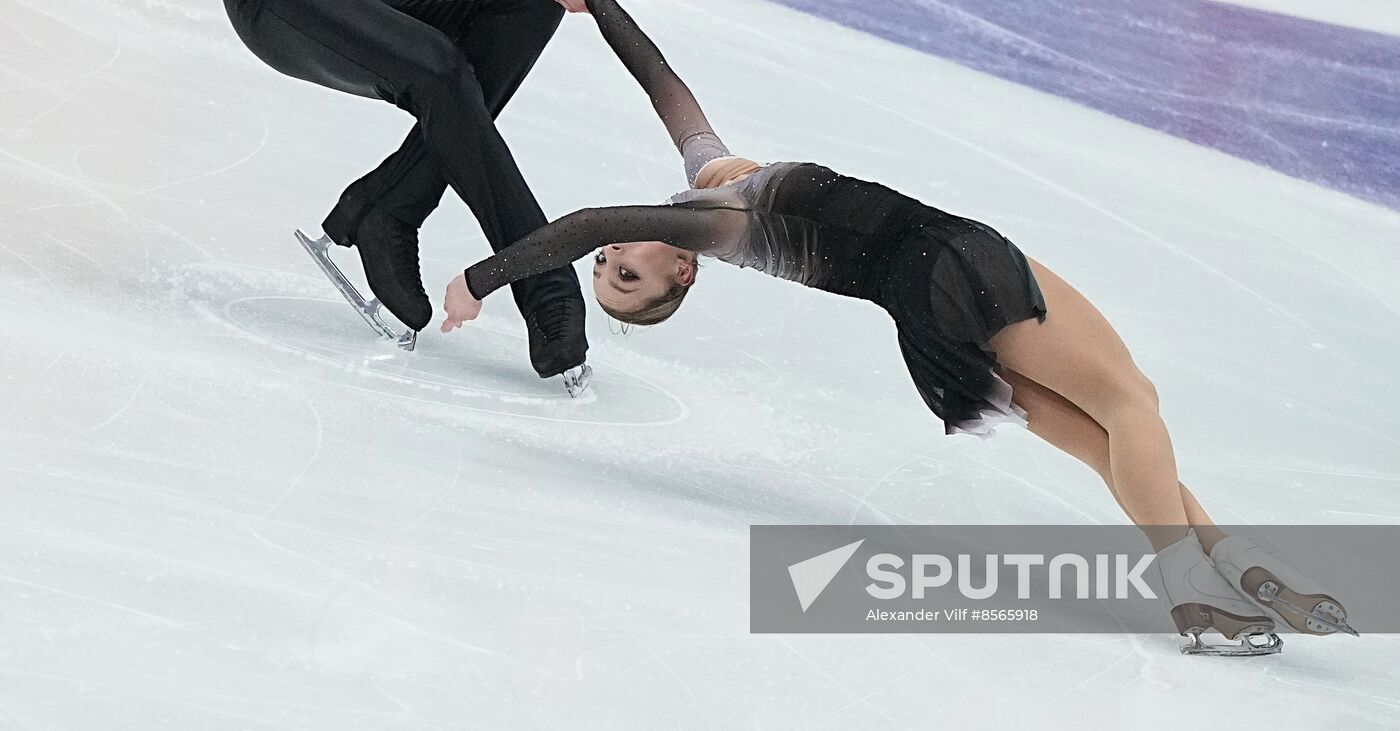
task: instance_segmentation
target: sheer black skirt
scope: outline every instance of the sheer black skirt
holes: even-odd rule
[[[900,245],[895,266],[881,288],[881,303],[894,319],[904,359],[917,388],[928,407],[944,421],[947,434],[962,432],[988,436],[996,423],[1009,420],[1025,425],[1025,412],[1011,402],[1011,387],[995,372],[996,356],[990,345],[991,338],[1008,325],[1034,318],[1043,321],[1047,312],[1044,298],[1023,253],[1011,242],[987,225],[959,218],[969,226],[950,239],[935,225],[911,235]]]
[[[816,164],[799,164],[777,181],[771,208],[774,213],[800,216],[818,225],[812,257],[807,255],[804,284],[882,305],[896,322],[901,350],[916,387],[930,409],[945,422],[947,433],[964,432],[986,435],[995,423],[1007,419],[1024,421],[1024,413],[1011,402],[1011,387],[995,372],[996,358],[989,341],[1006,326],[1033,318],[1045,320],[1046,302],[1022,251],[990,226],[934,208],[881,184],[841,175]]]

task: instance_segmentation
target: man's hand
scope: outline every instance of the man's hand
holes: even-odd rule
[[[481,311],[482,303],[472,295],[466,283],[465,273],[454,278],[448,286],[444,300],[444,310],[446,314],[446,319],[441,326],[441,333],[448,333],[463,326],[465,322],[475,320]]]
[[[555,0],[570,13],[589,13],[588,8],[585,0]]]

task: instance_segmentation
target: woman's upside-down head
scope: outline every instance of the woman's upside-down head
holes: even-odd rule
[[[595,296],[602,309],[611,317],[626,324],[649,326],[666,321],[678,310],[695,281],[699,266],[697,254],[659,241],[610,244],[598,250],[594,258],[593,281]]]

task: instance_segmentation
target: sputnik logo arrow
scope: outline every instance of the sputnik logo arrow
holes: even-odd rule
[[[788,570],[797,596],[804,613],[822,593],[864,541],[863,539],[789,566]]]

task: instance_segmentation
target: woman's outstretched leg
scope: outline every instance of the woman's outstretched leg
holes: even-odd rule
[[[1007,326],[991,340],[1000,364],[1058,393],[1089,416],[1107,433],[1110,480],[1120,503],[1136,525],[1143,526],[1155,548],[1162,549],[1181,538],[1189,521],[1181,495],[1171,439],[1158,411],[1157,393],[1149,380],[1138,370],[1122,340],[1098,310],[1069,284],[1032,259],[1031,266],[1047,305],[1048,314],[1044,322],[1029,320]]]
[[[1062,451],[1074,457],[1095,471],[1103,480],[1120,507],[1131,517],[1118,494],[1112,475],[1108,432],[1081,409],[1059,394],[1017,372],[1003,368],[999,373],[1013,386],[1015,403],[1028,412],[1030,431]],[[1189,524],[1196,529],[1202,545],[1207,552],[1225,535],[1214,526],[1210,517],[1187,488],[1178,481],[1178,487]]]
[[[1112,474],[1108,432],[1083,411],[1059,394],[1015,371],[1001,367],[1000,374],[1013,386],[1015,403],[1027,411],[1031,431],[1098,472],[1118,500]],[[1178,483],[1179,492],[1188,520],[1201,544],[1203,554],[1210,556],[1216,573],[1226,580],[1231,589],[1248,598],[1257,598],[1257,585],[1242,580],[1252,566],[1266,567],[1276,575],[1291,570],[1248,539],[1237,537],[1221,546],[1221,552],[1214,551],[1228,536],[1216,527],[1190,490]],[[1285,621],[1300,632],[1323,635],[1346,631],[1346,609],[1335,597],[1325,594],[1305,577],[1295,573],[1290,576],[1292,591],[1308,598],[1301,611],[1290,611],[1273,604],[1268,605],[1270,619]],[[1245,614],[1253,614],[1266,604],[1255,601],[1245,609]]]
[[[1192,531],[1186,526],[1199,522],[1209,524],[1209,518],[1179,482],[1170,439],[1158,412],[1156,390],[1136,367],[1116,332],[1082,294],[1033,260],[1030,264],[1046,301],[1048,315],[1043,323],[1032,319],[1006,327],[991,340],[1002,369],[1020,374],[1022,391],[1013,382],[1013,397],[1028,411],[1033,430],[1102,471],[1106,441],[1108,484],[1126,512],[1148,537],[1157,553],[1156,565],[1177,631],[1196,639],[1188,651],[1209,654],[1217,652],[1273,653],[1279,648],[1276,641],[1224,650],[1200,644],[1199,634],[1212,628],[1230,639],[1269,634],[1276,624],[1239,593],[1239,589],[1214,569],[1200,538],[1220,539],[1214,527]],[[1062,397],[1068,404],[1059,404],[1051,395]]]
[[[1205,551],[1209,553],[1219,541],[1228,536],[1218,528],[1191,491],[1183,485],[1180,486],[1183,502],[1190,523],[1195,529],[1198,537]]]

